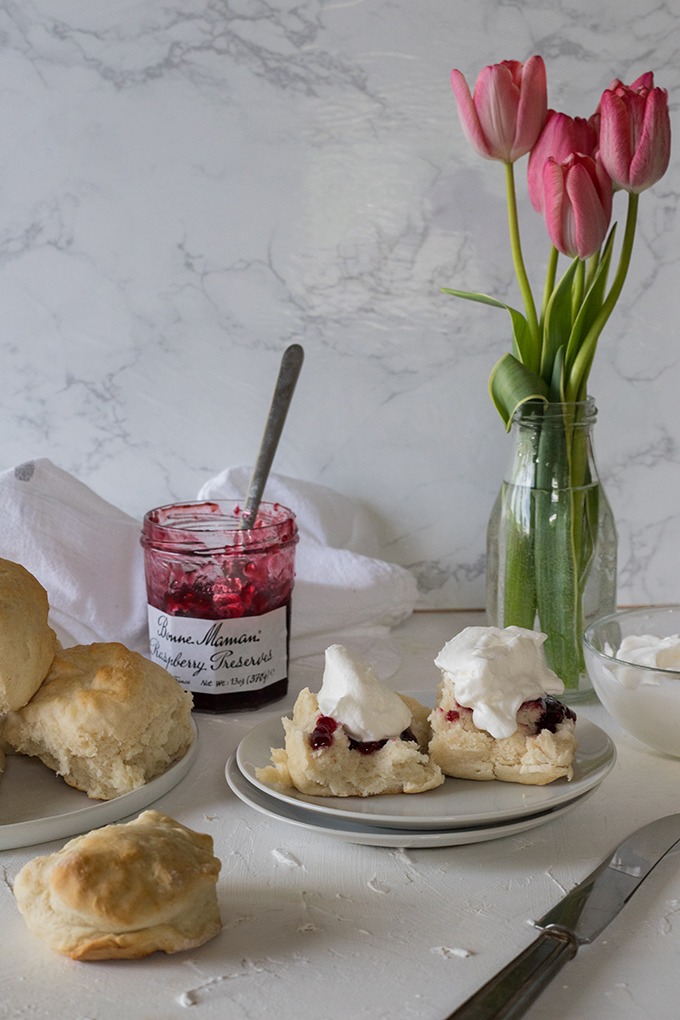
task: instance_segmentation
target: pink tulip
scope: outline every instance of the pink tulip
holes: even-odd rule
[[[615,186],[629,192],[639,193],[656,183],[666,171],[670,158],[670,125],[667,91],[654,86],[652,72],[640,76],[629,88],[616,79],[603,94],[600,103],[600,153],[602,161]]]
[[[545,66],[541,56],[533,56],[525,62],[507,61],[485,67],[478,75],[472,96],[463,74],[456,69],[451,72],[451,81],[463,130],[471,144],[483,157],[512,163],[531,150],[543,126],[547,110],[547,87]]]
[[[550,156],[558,163],[563,163],[573,152],[594,157],[598,143],[598,134],[595,115],[588,120],[549,110],[544,127],[529,156],[527,175],[529,196],[533,206],[539,214],[544,212],[543,187],[543,165]]]
[[[549,235],[554,246],[564,255],[586,259],[598,251],[604,240],[610,220],[612,207],[612,187],[611,182],[599,161],[591,157],[572,153],[562,164],[549,156],[544,165],[543,177],[544,214]]]

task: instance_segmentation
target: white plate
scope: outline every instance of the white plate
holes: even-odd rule
[[[164,773],[138,789],[108,801],[92,801],[86,794],[69,786],[37,759],[18,755],[7,755],[5,773],[0,784],[0,850],[19,848],[76,835],[118,820],[141,811],[176,786],[188,772],[197,754],[198,742],[195,722],[192,718],[195,736],[191,746],[183,757]]]
[[[461,829],[514,820],[539,813],[573,800],[599,785],[614,765],[616,754],[614,745],[606,733],[588,720],[578,719],[575,732],[579,742],[574,764],[574,778],[569,782],[560,779],[546,786],[536,786],[499,782],[482,782],[447,778],[442,786],[420,794],[365,797],[310,797],[290,788],[261,783],[255,771],[270,764],[270,748],[284,746],[284,732],[280,718],[270,718],[257,725],[243,738],[236,751],[237,764],[249,782],[269,796],[319,815],[377,826],[404,829]],[[432,698],[432,693],[410,695],[423,703]]]
[[[444,830],[397,829],[359,824],[330,816],[316,817],[298,806],[285,804],[252,785],[240,770],[233,754],[226,765],[225,773],[228,785],[239,799],[260,813],[279,821],[322,835],[326,835],[346,842],[377,847],[410,848],[428,848],[457,846],[487,841],[524,832],[559,818],[586,800],[594,793],[594,789],[562,805],[531,816],[484,827]]]

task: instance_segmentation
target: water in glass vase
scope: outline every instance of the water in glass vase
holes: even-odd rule
[[[592,430],[597,415],[593,400],[570,404],[547,404],[532,402],[520,408],[512,421],[513,450],[506,474],[490,517],[487,534],[487,622],[497,626],[517,625],[542,631],[548,636],[544,647],[548,664],[565,681],[565,700],[580,700],[592,691],[583,660],[582,633],[592,619],[616,609],[616,529],[611,508],[599,479],[593,451]]]

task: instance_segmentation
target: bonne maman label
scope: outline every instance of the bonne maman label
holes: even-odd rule
[[[287,613],[285,605],[260,616],[213,620],[174,616],[148,605],[150,657],[171,673],[184,688],[196,693],[221,694],[260,689],[287,677]]]

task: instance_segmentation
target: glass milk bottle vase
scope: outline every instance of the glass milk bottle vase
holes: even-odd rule
[[[539,630],[547,635],[544,647],[547,662],[565,683],[565,700],[579,700],[591,691],[583,660],[582,637],[585,626],[597,617],[616,610],[617,534],[612,512],[598,475],[593,449],[592,435],[597,413],[591,397],[581,402],[567,403],[526,402],[514,414],[511,429],[513,447],[510,461],[490,518],[487,533],[487,615],[489,624],[502,627],[513,625]]]

